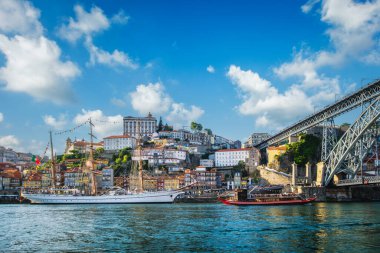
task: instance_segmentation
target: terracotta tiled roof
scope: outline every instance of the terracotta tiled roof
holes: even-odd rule
[[[0,175],[5,178],[16,178],[21,179],[22,176],[20,171],[16,169],[5,169],[5,171],[4,169]]]

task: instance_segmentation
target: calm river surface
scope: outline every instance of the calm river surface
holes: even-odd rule
[[[180,204],[148,205],[0,205],[0,252],[143,252],[288,252],[380,252],[380,203],[317,203],[312,205],[300,206],[244,207],[227,206],[220,204]]]

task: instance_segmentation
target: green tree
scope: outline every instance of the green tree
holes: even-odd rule
[[[163,126],[162,117],[160,116],[158,127],[158,131],[162,131],[163,130]]]
[[[204,127],[200,124],[194,121],[192,122],[191,123],[191,130],[196,131],[201,131],[203,128]]]
[[[205,132],[206,131],[208,135],[212,135],[212,130],[208,128],[205,128]]]
[[[308,162],[315,162],[319,161],[320,155],[321,139],[313,135],[307,134],[302,134],[299,141],[287,145],[287,149],[284,155],[288,156],[289,161],[294,162],[298,165],[303,166]],[[280,155],[279,159],[282,157]]]
[[[163,129],[165,131],[173,131],[173,127],[172,126],[168,126],[168,124],[166,123]]]

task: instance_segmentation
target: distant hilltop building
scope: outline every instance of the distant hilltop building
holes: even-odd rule
[[[69,151],[76,150],[82,154],[88,153],[90,150],[91,143],[84,140],[85,139],[79,140],[75,140],[73,141],[69,138],[67,138],[66,143],[65,152],[63,153],[67,154],[71,154],[71,152]],[[98,142],[100,143],[93,143],[93,149],[95,150],[98,148],[103,147],[103,142]]]
[[[124,135],[128,135],[132,137],[137,138],[138,138],[139,133],[141,136],[151,136],[155,131],[156,133],[157,125],[157,118],[153,117],[151,113],[149,113],[147,117],[134,117],[130,116],[124,117],[123,121],[124,123]],[[138,126],[140,126],[140,129],[138,129]]]
[[[245,141],[245,147],[252,147],[271,137],[271,135],[267,133],[252,133],[250,137],[248,139],[246,143]]]

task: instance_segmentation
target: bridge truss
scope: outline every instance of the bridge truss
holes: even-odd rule
[[[288,137],[303,132],[312,127],[319,125],[323,125],[323,131],[321,159],[325,164],[323,181],[323,185],[328,185],[336,174],[344,173],[352,179],[362,167],[363,160],[374,146],[378,133],[378,128],[376,122],[380,116],[380,80],[371,83],[354,93],[346,96],[335,103],[326,107],[314,114],[309,116],[262,142],[256,145],[257,148],[262,149],[275,144],[283,142]],[[334,123],[334,117],[359,107],[362,106],[362,113],[341,138],[337,141],[336,131]]]
[[[370,128],[380,116],[380,96],[370,104],[344,134],[331,151],[325,163],[324,185],[328,185],[335,174],[343,171],[348,174],[353,175],[358,171],[358,164],[360,164],[362,160],[374,143],[376,136]],[[346,159],[349,158],[347,166],[343,166]]]
[[[335,117],[354,109],[374,99],[380,95],[380,80],[371,83],[354,93],[346,96],[342,98],[333,104],[328,106],[287,128],[286,128],[273,136],[255,146],[256,148],[263,149],[269,146],[274,144],[279,143],[284,140],[290,136],[295,135],[321,123],[325,121],[328,121]]]

